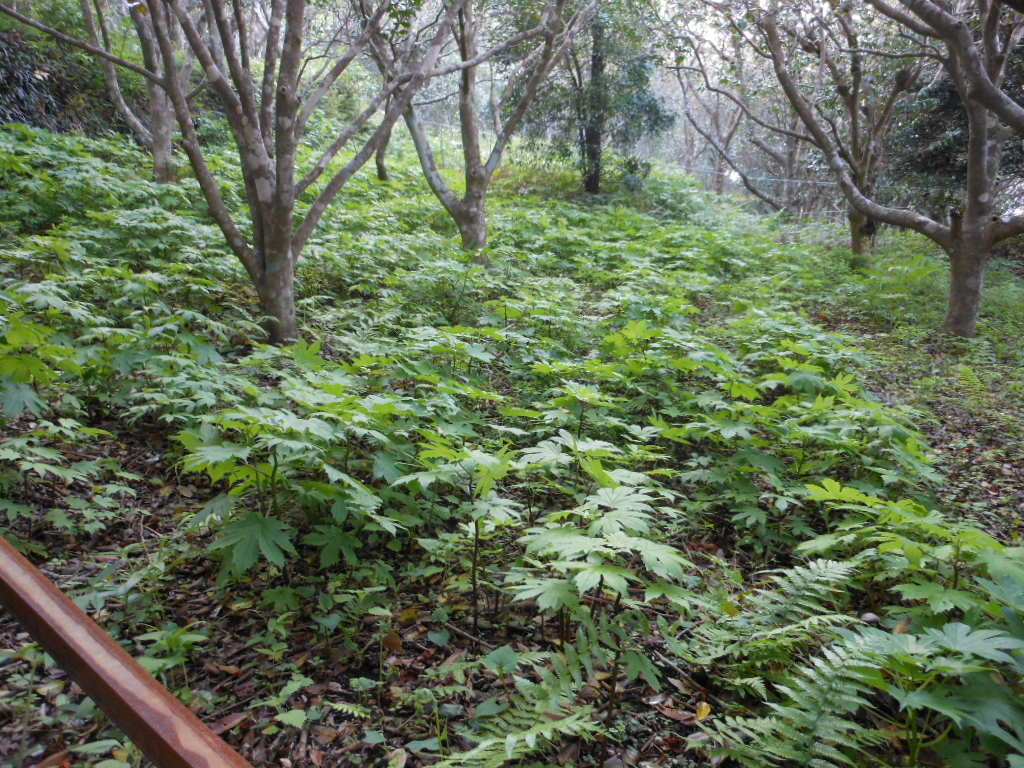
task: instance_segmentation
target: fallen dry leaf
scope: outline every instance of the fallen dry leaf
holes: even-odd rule
[[[321,726],[315,726],[313,729],[313,734],[318,742],[324,745],[329,745],[338,738],[339,732],[334,729]]]
[[[209,728],[217,735],[222,734],[237,726],[249,717],[248,712],[239,712],[230,714],[221,719],[209,724]]]
[[[210,661],[206,661],[203,665],[208,671],[214,672],[218,672],[234,676],[238,676],[242,674],[242,669],[236,666],[230,665],[225,665]]]
[[[580,741],[567,741],[559,750],[557,758],[559,765],[565,766],[569,761],[576,762],[578,759],[580,751]]]
[[[400,624],[411,624],[417,621],[419,616],[419,611],[417,606],[411,606],[399,612],[397,619]]]
[[[682,723],[692,724],[695,720],[694,714],[685,711],[677,708],[666,706],[657,706],[657,711],[665,716]]]
[[[683,682],[683,681],[676,678],[667,678],[669,683],[671,684],[680,691],[688,693],[692,691],[692,687]]]
[[[64,768],[64,766],[70,766],[70,752],[67,750],[63,750],[47,757],[35,764],[32,768]]]

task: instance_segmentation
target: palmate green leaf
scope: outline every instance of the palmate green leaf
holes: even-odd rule
[[[650,497],[645,490],[622,486],[610,488],[601,488],[587,500],[585,507],[596,508],[597,518],[590,524],[589,533],[599,535],[609,535],[627,531],[635,533],[647,533],[650,529],[652,507],[650,503]],[[602,513],[601,509],[609,510]]]
[[[650,528],[651,516],[643,510],[628,507],[612,509],[602,513],[598,512],[598,517],[591,525],[589,529],[591,533],[604,536],[626,532],[643,534],[649,532]]]
[[[608,544],[621,550],[631,550],[639,554],[644,563],[645,567],[653,573],[665,579],[682,579],[686,569],[695,569],[694,565],[678,550],[672,546],[641,537],[629,536],[621,533],[608,537]]]
[[[893,589],[900,593],[905,600],[922,600],[927,602],[930,610],[938,614],[946,613],[955,609],[965,611],[977,606],[981,603],[978,597],[971,593],[963,590],[952,589],[934,582],[895,585]]]
[[[739,421],[733,419],[721,418],[705,424],[686,426],[705,426],[709,433],[716,433],[726,440],[730,440],[736,438],[743,440],[749,440],[753,437],[752,425],[748,423]]]
[[[604,469],[599,459],[582,457],[580,461],[580,465],[584,470],[597,484],[603,488],[614,488],[619,484],[615,477]]]
[[[212,520],[215,521],[221,521],[225,520],[230,516],[236,501],[236,497],[229,494],[219,494],[205,503],[198,513],[195,516],[190,523],[195,526],[201,526]]]
[[[965,721],[968,725],[972,725],[981,732],[997,739],[1019,753],[1024,754],[1024,705],[1017,694],[1006,685],[995,685],[988,675],[971,677],[958,695],[959,702],[966,712]]]
[[[96,741],[87,743],[83,745],[73,746],[70,748],[73,752],[81,754],[98,755],[107,753],[114,749],[121,747],[121,743],[114,739],[103,739]]]
[[[320,548],[320,565],[324,568],[328,568],[338,564],[343,553],[349,566],[359,563],[356,551],[360,543],[354,536],[341,526],[331,525],[317,525],[314,532],[308,534],[303,538],[303,542]]]
[[[566,381],[563,385],[562,389],[566,394],[566,398],[582,403],[595,406],[606,407],[613,406],[614,402],[596,388],[572,381]],[[558,398],[556,402],[560,401],[564,398]]]
[[[761,394],[754,386],[742,381],[734,381],[727,386],[727,390],[731,396],[752,402],[761,398]]]
[[[9,318],[9,324],[4,333],[5,340],[12,347],[17,348],[40,345],[53,334],[53,329],[36,323],[26,322],[19,317]]]
[[[561,445],[550,439],[543,441],[535,446],[529,447],[520,452],[520,464],[525,466],[540,465],[549,463],[560,464],[567,464],[572,461],[572,457],[564,451]]]
[[[271,516],[263,516],[250,512],[238,520],[225,526],[216,542],[210,548],[214,550],[228,550],[228,564],[231,570],[237,574],[244,573],[256,563],[261,555],[274,565],[281,567],[285,564],[286,555],[295,555],[296,551],[291,542],[294,530],[278,518]]]
[[[307,711],[299,709],[293,709],[275,716],[275,720],[289,726],[297,728],[301,728],[305,725],[307,718]]]
[[[583,565],[574,578],[574,582],[581,593],[585,593],[600,586],[611,590],[624,597],[628,596],[628,582],[631,578],[635,578],[630,571],[623,567],[605,564],[595,565]]]
[[[770,475],[779,476],[785,472],[786,466],[783,460],[773,455],[760,450],[749,448],[745,448],[736,452],[733,456],[733,460],[759,469]]]
[[[1013,610],[1019,616],[1024,615],[1024,581],[1011,578],[1003,578],[998,581],[993,581],[985,579],[979,579],[979,585],[983,587],[988,597],[1003,604]],[[1024,635],[1024,632],[1018,632],[1017,635]]]
[[[611,488],[601,488],[588,499],[588,503],[611,509],[649,509],[650,496],[645,490],[641,489],[625,487],[615,487]]]
[[[579,594],[573,582],[566,579],[544,578],[530,578],[514,588],[515,594],[513,600],[518,601],[535,600],[539,609],[543,611],[556,612],[562,608],[573,608],[579,604]]]
[[[631,681],[642,677],[656,692],[661,689],[660,676],[657,668],[647,656],[635,650],[628,650],[622,654],[622,660],[627,681]]]
[[[810,555],[823,554],[852,543],[857,540],[857,535],[853,533],[848,534],[833,533],[821,535],[800,543],[795,551]]]
[[[392,535],[396,535],[406,527],[402,522],[386,515],[380,514],[370,511],[366,511],[367,518],[377,524],[384,531]]]
[[[401,456],[385,451],[378,451],[373,456],[373,477],[384,480],[389,484],[397,481],[403,474],[398,465]]]
[[[184,462],[186,469],[194,471],[204,469],[209,465],[215,465],[237,459],[243,461],[248,458],[252,451],[251,447],[229,442],[218,444],[210,444],[197,446],[185,457]]]
[[[861,503],[873,506],[883,503],[881,499],[867,494],[855,488],[842,485],[834,480],[825,478],[820,486],[810,484],[806,486],[812,500],[819,501],[836,501]]]
[[[476,484],[475,493],[480,498],[485,498],[490,494],[496,483],[505,477],[511,469],[512,461],[510,452],[505,447],[493,454],[477,450],[468,450],[467,463],[471,465],[475,464],[474,473]]]
[[[573,559],[590,554],[609,553],[613,551],[604,538],[586,535],[576,529],[564,527],[543,529],[536,528],[532,529],[520,540],[526,544],[528,551],[544,554],[554,555],[564,559]]]
[[[379,509],[383,502],[369,487],[357,479],[325,462],[321,462],[320,466],[330,481],[335,484],[347,486],[349,490],[345,491],[346,497],[351,506],[364,513],[369,514]],[[396,483],[404,481],[406,478],[400,478]]]
[[[924,630],[924,635],[935,642],[939,647],[969,656],[975,656],[1001,663],[1012,663],[1013,659],[1004,651],[1024,649],[1024,641],[1014,638],[999,630],[991,629],[975,629],[958,621],[944,625],[941,629],[929,628]]]
[[[264,590],[261,596],[262,602],[271,607],[275,612],[282,613],[297,610],[300,606],[300,596],[298,592],[295,588],[288,586],[282,586]]]
[[[807,394],[815,394],[820,392],[826,387],[826,383],[817,373],[812,370],[797,370],[787,376],[787,383],[790,388],[796,392]]]
[[[9,377],[1,377],[0,382],[0,407],[5,415],[10,418],[15,418],[27,410],[35,415],[39,415],[43,408],[43,403],[30,383],[17,381]]]
[[[309,343],[302,340],[286,349],[298,367],[307,370],[319,370],[327,365],[326,361],[320,356],[321,342]]]
[[[90,475],[73,467],[65,467],[58,465],[34,461],[20,461],[18,464],[19,470],[23,473],[35,473],[40,477],[53,476],[61,479],[68,483],[85,479]]]
[[[564,430],[560,430],[559,437],[553,439],[560,442],[579,454],[591,454],[599,456],[607,456],[623,452],[619,447],[607,441],[602,440],[581,438],[577,439]]]
[[[515,671],[519,664],[519,657],[512,647],[508,645],[504,645],[492,651],[482,659],[483,665],[495,673],[503,675],[509,674]]]
[[[919,689],[911,691],[905,691],[890,685],[886,690],[898,703],[901,711],[909,709],[930,709],[949,717],[958,727],[967,713],[953,691],[952,686],[935,686],[930,689]]]
[[[687,611],[700,602],[694,593],[676,585],[665,582],[652,582],[646,585],[644,596],[644,601],[649,603],[664,598],[677,607],[682,611]]]

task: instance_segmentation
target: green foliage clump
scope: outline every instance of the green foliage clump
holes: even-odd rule
[[[663,184],[664,202],[624,196],[601,203],[501,194],[494,200],[488,267],[470,262],[401,147],[389,185],[360,177],[309,246],[298,271],[303,340],[286,348],[266,347],[246,308],[256,298],[208,219],[192,181],[159,187],[144,180],[137,153],[124,142],[63,137],[14,126],[0,131],[0,197],[6,258],[0,270],[0,398],[5,420],[0,465],[7,533],[35,555],[109,533],[140,479],[113,460],[79,458],[75,451],[137,429],[167,436],[168,462],[200,497],[172,512],[179,561],[212,561],[221,588],[248,592],[269,618],[252,645],[267,659],[280,662],[300,633],[355,650],[369,620],[389,639],[396,581],[441,590],[429,643],[448,645],[449,609],[476,632],[489,620],[538,628],[543,650],[504,649],[455,665],[431,670],[447,682],[398,704],[415,709],[466,694],[473,674],[495,690],[467,723],[409,743],[449,765],[496,765],[542,753],[561,738],[610,737],[612,716],[636,689],[662,689],[666,663],[701,675],[720,703],[694,720],[691,747],[751,765],[896,765],[902,759],[954,762],[957,752],[1011,759],[1021,750],[1021,554],[944,510],[935,498],[936,470],[910,409],[884,403],[865,384],[872,362],[853,338],[826,330],[828,285],[841,275],[846,305],[876,317],[889,298],[856,294],[873,280],[903,281],[905,301],[931,302],[929,264],[891,255],[911,272],[889,278],[880,262],[860,274],[816,244],[780,244],[778,227],[734,211],[701,211],[692,190]],[[188,666],[211,631],[148,616],[134,624],[123,610],[151,667],[169,677]],[[302,727],[320,714],[287,704],[312,679],[295,669],[293,680],[259,703],[266,728]],[[380,679],[352,678],[361,702],[337,705],[356,718],[387,682],[382,652]],[[972,358],[957,379],[981,403],[987,370]],[[98,583],[83,595],[97,610],[125,594]],[[531,183],[528,171],[514,171],[502,183]],[[144,576],[158,581],[164,565],[157,561]]]

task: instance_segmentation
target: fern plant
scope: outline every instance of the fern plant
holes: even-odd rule
[[[887,731],[866,726],[857,718],[863,710],[870,709],[868,677],[877,673],[880,663],[872,644],[878,636],[870,635],[848,635],[848,641],[826,649],[808,664],[797,669],[774,687],[785,698],[780,702],[768,702],[768,715],[759,717],[725,717],[702,724],[703,731],[714,745],[713,754],[730,757],[752,768],[764,766],[801,764],[819,768],[837,768],[858,763],[868,757],[868,748],[885,743],[891,735]]]
[[[758,588],[736,593],[720,589],[716,597],[692,598],[698,611],[671,624],[662,618],[658,621],[668,649],[690,664],[698,665],[721,676],[724,683],[744,692],[752,690],[767,698],[764,680],[774,678],[797,658],[821,643],[831,628],[847,625],[855,620],[838,610],[846,601],[845,590],[855,569],[853,563],[829,560],[816,560],[800,566],[768,573]]]
[[[593,718],[593,708],[575,703],[576,694],[585,681],[580,655],[572,650],[555,655],[544,653],[517,654],[506,646],[493,652],[482,660],[482,665],[503,677],[512,676],[515,686],[514,691],[488,699],[477,706],[470,728],[460,729],[460,735],[474,745],[469,750],[451,755],[438,763],[446,768],[498,768],[512,761],[519,761],[546,750],[564,738],[590,739],[604,731]],[[538,682],[512,674],[525,667]]]

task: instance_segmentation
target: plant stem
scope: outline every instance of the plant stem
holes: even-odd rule
[[[474,518],[473,522],[474,532],[472,562],[471,578],[473,598],[472,602],[473,610],[473,629],[475,635],[478,631],[478,576],[477,578],[480,535],[480,523],[479,518]]]

